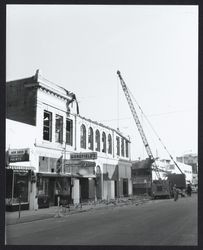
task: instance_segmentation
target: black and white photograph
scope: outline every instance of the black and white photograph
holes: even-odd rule
[[[199,5],[153,5],[45,4],[7,4],[6,9],[6,63],[5,164],[5,245],[128,246],[198,246],[198,69]]]

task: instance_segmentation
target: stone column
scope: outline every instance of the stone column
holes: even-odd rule
[[[31,189],[30,196],[29,205],[29,209],[32,210],[38,210],[38,206],[37,191],[36,182],[34,183],[30,183]]]
[[[80,190],[79,179],[73,179],[72,195],[74,205],[77,204],[81,203],[80,202]]]

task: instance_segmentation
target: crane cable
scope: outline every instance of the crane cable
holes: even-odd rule
[[[127,99],[128,104],[130,105],[129,102],[128,98],[127,98],[125,90],[123,86],[123,83],[126,89],[128,93],[128,90],[129,92],[128,94],[130,99],[131,103],[132,101],[130,97],[130,94],[129,93],[131,93],[128,88],[123,79],[121,76],[119,71],[117,71],[117,73],[120,79],[122,87],[124,91],[125,95]],[[152,156],[155,168],[154,171],[155,169],[155,173],[158,179],[158,180],[162,178],[160,178],[159,170],[156,163],[154,158],[152,154]],[[142,113],[144,114],[141,108],[139,107]],[[132,113],[133,113],[132,109],[130,108]],[[134,108],[133,102],[132,105]],[[135,120],[136,124],[138,123]],[[135,103],[139,106],[137,103],[137,102]],[[135,113],[137,116],[136,112],[135,110]],[[138,118],[139,124],[140,122]],[[140,123],[141,129],[142,127]],[[134,118],[134,113],[133,116]],[[148,149],[147,152],[148,154]],[[150,155],[149,157],[151,158]],[[141,135],[141,132],[139,131],[140,132]],[[139,127],[138,129],[139,130]],[[144,134],[144,131],[143,132]],[[141,136],[142,138],[142,135]]]
[[[151,123],[147,117],[144,113],[143,111],[137,102],[131,91],[130,91],[128,87],[127,87],[129,92],[131,95],[133,99],[141,111],[141,112],[146,120],[149,124],[155,134],[162,145],[167,152],[174,163],[180,171],[182,174],[183,174],[182,170],[181,170],[171,155],[162,141],[157,133],[153,127]]]

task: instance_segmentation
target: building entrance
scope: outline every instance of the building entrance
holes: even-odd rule
[[[49,181],[49,186],[48,190],[49,202],[50,206],[54,206],[55,204],[55,178],[50,178]]]
[[[80,191],[81,201],[87,201],[89,198],[89,191],[88,178],[81,178],[80,181]]]
[[[117,185],[118,185],[117,181],[114,181],[114,185],[115,195],[116,199],[118,196],[118,190]]]
[[[123,194],[124,196],[128,196],[128,179],[123,179]]]

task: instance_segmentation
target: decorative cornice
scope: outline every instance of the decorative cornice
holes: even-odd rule
[[[66,101],[70,101],[72,98],[66,96],[55,91],[54,91],[51,89],[43,85],[40,84],[42,83],[39,83],[38,88],[44,92],[45,92],[57,97]]]

